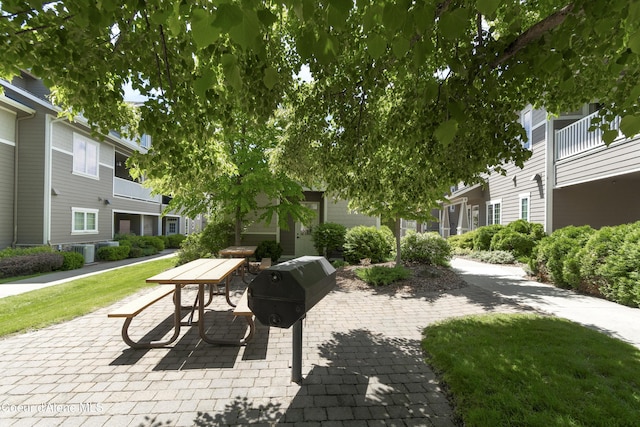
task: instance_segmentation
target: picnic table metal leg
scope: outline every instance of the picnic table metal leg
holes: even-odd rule
[[[245,345],[255,334],[255,323],[252,316],[242,316],[245,317],[249,327],[249,331],[245,337],[237,341],[225,340],[215,340],[210,338],[206,335],[206,331],[204,323],[204,307],[199,304],[199,317],[198,324],[199,334],[202,340],[209,344],[220,345],[240,346]],[[200,298],[204,298],[204,285],[200,285],[198,290]]]
[[[174,333],[168,340],[162,341],[155,341],[145,342],[135,341],[130,338],[128,330],[133,318],[134,317],[126,317],[122,329],[122,337],[124,342],[132,348],[137,349],[144,349],[164,347],[176,341],[180,334],[181,320],[181,297],[180,286],[177,285],[174,297]]]

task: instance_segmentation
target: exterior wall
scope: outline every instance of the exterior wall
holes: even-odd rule
[[[630,174],[562,188],[554,190],[554,209],[553,228],[556,229],[571,225],[589,225],[595,228],[634,222],[640,220],[640,198],[634,196],[640,187],[640,173]]]
[[[608,147],[599,147],[577,155],[558,161],[556,165],[556,187],[563,187],[638,171],[640,171],[640,147],[638,138],[633,139],[624,139],[613,143]]]
[[[521,195],[529,194],[529,222],[545,224],[545,179],[546,169],[545,165],[546,125],[535,120],[545,120],[547,114],[542,114],[539,110],[535,110],[533,116],[532,145],[532,156],[525,163],[522,169],[513,164],[505,165],[506,175],[502,176],[496,173],[490,175],[487,181],[488,185],[485,190],[483,204],[479,205],[480,213],[480,225],[487,225],[487,202],[501,199],[501,224],[507,224],[520,218],[520,205]],[[533,179],[536,174],[540,175],[540,180],[537,181]]]
[[[14,175],[15,134],[16,113],[0,108],[0,220],[0,250],[11,245],[13,239]]]
[[[368,226],[380,226],[380,221],[378,217],[373,217],[349,211],[348,206],[348,201],[344,200],[337,200],[327,199],[325,209],[326,213],[326,217],[323,222],[329,222],[341,224],[348,228],[361,225]]]
[[[242,235],[242,245],[256,245],[265,240],[279,240],[278,225],[278,221],[275,215],[272,218],[270,223],[256,222],[262,211],[258,212],[248,214],[248,221],[250,224]],[[266,195],[259,195],[256,199],[258,206],[268,206],[266,205],[277,203],[277,201],[269,200]]]
[[[46,160],[48,154],[46,148],[46,115],[48,111],[40,106],[35,106],[37,111],[35,117],[17,123],[20,139],[17,145],[19,159],[18,176],[18,194],[17,201],[18,215],[17,226],[18,230],[17,241],[18,245],[39,245],[46,244],[45,227],[45,173],[48,166]],[[27,101],[19,100],[23,102],[28,103]]]

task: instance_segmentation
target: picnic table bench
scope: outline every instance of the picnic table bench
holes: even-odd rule
[[[255,325],[253,314],[248,306],[246,289],[237,305],[231,302],[229,296],[230,277],[232,273],[244,266],[244,259],[200,259],[183,265],[149,278],[146,282],[161,283],[154,290],[107,314],[109,318],[125,318],[122,330],[122,337],[124,342],[132,348],[154,348],[167,346],[172,343],[179,337],[183,308],[191,309],[192,315],[197,307],[199,315],[198,327],[201,338],[207,343],[223,345],[245,345],[255,334]],[[233,313],[234,317],[244,317],[250,329],[245,337],[237,341],[227,341],[211,339],[207,336],[204,326],[204,308],[210,304],[214,294],[213,288],[225,281],[225,295],[227,303],[234,308]],[[169,339],[162,341],[135,341],[129,337],[129,328],[133,319],[146,309],[169,295],[173,295],[174,311],[173,334]],[[190,284],[198,285],[198,296],[193,306],[183,307],[181,303],[181,291],[183,287]],[[205,285],[209,285],[209,299],[205,304]]]

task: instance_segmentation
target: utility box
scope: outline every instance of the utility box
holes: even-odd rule
[[[255,279],[248,285],[248,306],[262,324],[282,328],[288,328],[305,316],[307,312],[321,300],[336,286],[336,270],[324,257],[316,256],[306,256],[275,265],[259,273]]]
[[[95,262],[95,245],[91,244],[84,244],[80,245],[76,245],[72,246],[72,250],[82,254],[84,258],[86,264]]]

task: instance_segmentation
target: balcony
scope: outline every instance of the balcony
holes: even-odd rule
[[[556,160],[561,160],[587,151],[605,145],[602,137],[603,131],[599,129],[589,130],[593,118],[598,116],[600,112],[595,112],[562,129],[556,131],[556,135],[555,139],[556,145]],[[610,124],[610,129],[619,131],[620,117],[616,117]]]
[[[114,195],[127,198],[145,201],[154,202],[160,204],[162,200],[162,195],[152,196],[151,189],[146,188],[136,182],[116,177],[114,177]]]

